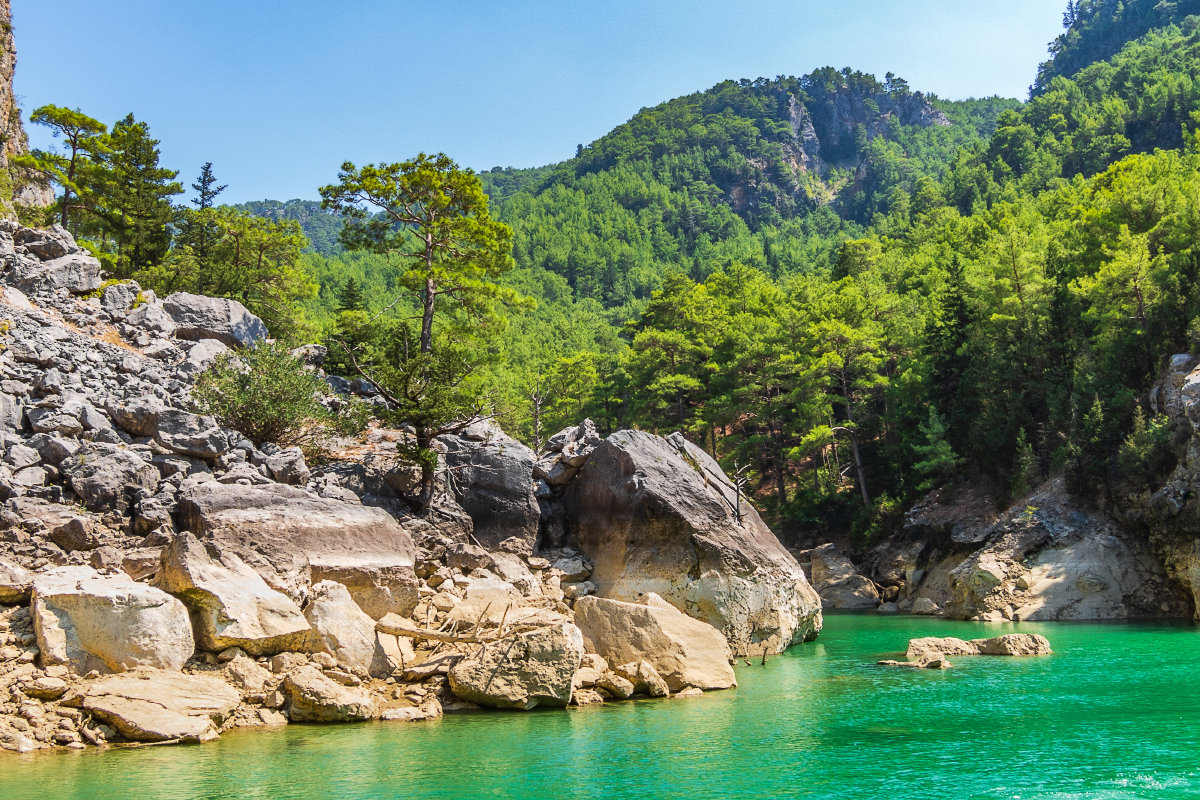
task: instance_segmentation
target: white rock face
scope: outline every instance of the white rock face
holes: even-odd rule
[[[392,667],[378,640],[375,628],[375,621],[357,606],[346,587],[334,581],[321,581],[313,586],[310,603],[304,610],[305,617],[320,636],[329,652],[343,665],[366,670],[374,677],[387,677],[392,672]]]
[[[58,568],[36,576],[33,582],[32,615],[44,666],[65,665],[81,675],[90,671],[119,672],[140,667],[177,671],[194,652],[195,644],[187,609],[179,600],[156,588],[135,582],[126,575],[101,575],[88,566]]]
[[[729,660],[733,657],[725,638],[713,626],[687,616],[656,595],[649,595],[643,605],[587,596],[575,603],[576,622],[583,634],[586,651],[597,653],[611,664],[646,661],[665,681],[672,692],[690,686],[707,690],[733,687],[738,684]]]
[[[159,583],[163,589],[181,598],[192,611],[197,641],[202,649],[216,652],[236,646],[255,656],[287,651],[302,652],[322,649],[320,640],[298,607],[284,595],[271,589],[258,574],[233,553],[216,551],[190,534],[177,534],[162,550]]]

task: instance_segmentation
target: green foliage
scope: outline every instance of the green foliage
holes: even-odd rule
[[[926,444],[914,445],[915,451],[920,460],[913,464],[913,469],[924,479],[917,487],[918,491],[927,491],[951,479],[962,460],[954,452],[946,438],[947,431],[945,423],[934,407],[930,406],[928,420],[920,425],[920,429],[926,438]]]
[[[1170,448],[1169,419],[1163,414],[1147,420],[1140,404],[1135,407],[1133,421],[1130,432],[1120,446],[1118,456],[1122,476],[1132,486],[1140,490],[1148,488],[1174,467],[1175,460]]]
[[[247,351],[223,354],[196,380],[192,395],[199,411],[216,417],[221,424],[240,432],[257,445],[270,442],[282,445],[312,445],[333,429],[347,434],[363,427],[366,421],[359,410],[351,408],[339,416],[332,415],[318,399],[328,390],[323,381],[280,343],[268,343]]]

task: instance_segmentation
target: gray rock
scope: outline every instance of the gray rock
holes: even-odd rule
[[[132,493],[139,490],[149,493],[153,492],[159,481],[158,470],[134,453],[114,446],[93,443],[85,446],[74,456],[62,463],[61,468],[73,491],[89,510],[115,509],[123,513],[129,506]]]
[[[165,448],[176,453],[202,459],[213,459],[229,451],[230,445],[227,433],[217,423],[213,417],[196,415],[185,411],[174,409],[168,409],[157,413],[157,424],[154,435],[156,441]]]
[[[795,559],[786,551],[745,498],[740,503],[740,521],[735,513],[736,492],[715,460],[677,435],[668,440],[640,431],[620,431],[598,445],[563,497],[571,543],[595,564],[590,578],[601,597],[632,601],[653,591],[689,615],[709,623],[725,634],[735,654],[779,652],[795,643],[815,637],[821,628],[821,603]]]
[[[293,447],[284,449],[266,458],[265,463],[272,477],[278,482],[291,485],[305,485],[312,475],[306,464],[303,453],[299,447]]]
[[[111,314],[115,313],[123,315],[131,309],[136,301],[140,286],[134,281],[112,284],[105,288],[101,298],[101,306]]]
[[[249,347],[267,338],[268,332],[265,324],[237,301],[178,292],[170,295],[163,300],[163,308],[176,324],[175,335],[180,338],[196,340],[205,339],[216,339],[230,347],[239,348]]]
[[[145,302],[129,313],[125,320],[127,325],[165,336],[171,335],[175,330],[176,325],[173,319],[163,308],[161,304],[152,302]]]
[[[53,260],[72,253],[79,253],[80,249],[68,231],[59,224],[55,224],[50,229],[39,229],[19,227],[13,232],[13,242],[16,246],[21,247],[40,260]]]
[[[16,259],[6,279],[24,292],[41,292],[63,289],[73,294],[83,294],[94,291],[102,286],[100,262],[88,253],[73,253],[45,261],[22,258]]]
[[[158,415],[168,407],[156,397],[150,395],[136,397],[126,400],[118,400],[110,402],[106,405],[106,410],[119,427],[134,436],[144,437],[153,435],[157,427]]]

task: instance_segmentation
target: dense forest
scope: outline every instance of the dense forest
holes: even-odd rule
[[[764,510],[790,536],[851,534],[862,544],[889,527],[923,491],[964,480],[985,481],[1004,499],[1016,499],[1046,477],[1064,474],[1072,491],[1098,499],[1139,489],[1169,464],[1163,427],[1144,402],[1168,355],[1200,347],[1200,134],[1200,1],[1072,1],[1027,101],[990,98],[950,102],[912,90],[902,78],[826,68],[804,76],[732,81],[642,111],[565,162],[534,169],[495,169],[477,176],[512,260],[494,271],[496,310],[467,337],[468,317],[449,318],[471,371],[470,391],[511,433],[535,446],[562,427],[590,415],[602,429],[681,430],[731,468],[744,468]],[[373,221],[357,220],[358,237],[342,235],[348,204],[299,200],[220,206],[211,164],[198,177],[189,209],[169,204],[182,186],[157,165],[156,143],[132,116],[111,127],[50,106],[32,119],[75,135],[76,147],[30,159],[63,189],[54,213],[94,247],[116,274],[162,292],[183,288],[239,298],[287,341],[324,340],[331,344],[329,371],[355,375],[355,348],[373,339],[380,355],[412,334],[402,321],[420,315],[420,291],[410,295],[392,250],[363,238]]]

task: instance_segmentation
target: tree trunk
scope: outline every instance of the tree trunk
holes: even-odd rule
[[[869,508],[871,503],[865,479],[865,475],[856,435],[854,431],[855,423],[852,412],[852,406],[847,379],[843,373],[842,380],[843,395],[846,403],[846,417],[850,431],[849,436],[858,480],[865,508]]]
[[[432,234],[427,234],[426,239],[426,251],[425,256],[426,270],[425,287],[423,297],[423,309],[421,339],[421,352],[426,355],[432,351],[432,328],[435,308],[436,292],[437,288],[433,276],[433,249]]]
[[[431,447],[432,441],[431,433],[423,422],[415,424],[416,432],[416,441],[421,474],[420,492],[418,498],[419,510],[426,511],[431,507],[436,472],[437,454]]]

